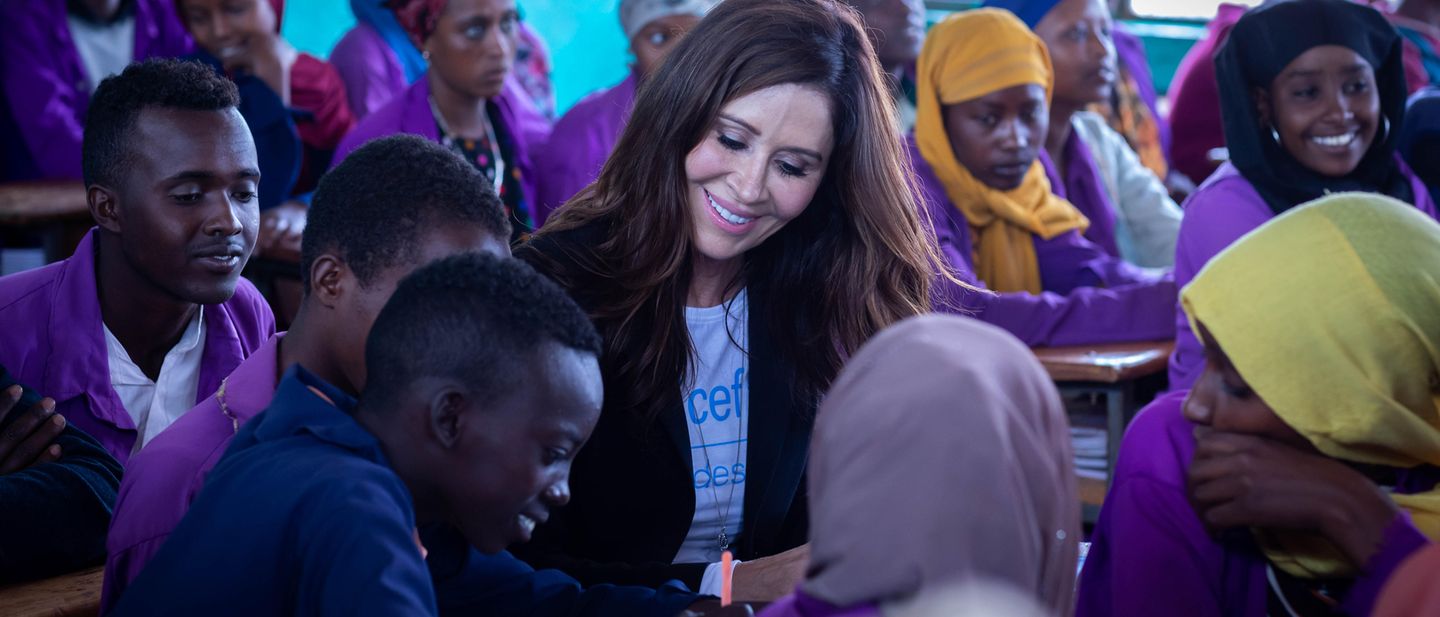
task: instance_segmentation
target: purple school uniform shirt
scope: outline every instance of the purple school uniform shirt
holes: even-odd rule
[[[111,608],[128,585],[158,551],[187,511],[202,487],[205,478],[224,453],[239,424],[243,424],[269,406],[279,381],[279,342],[284,337],[283,333],[271,337],[225,378],[225,407],[234,418],[234,422],[221,411],[219,394],[209,396],[160,434],[130,461],[121,484],[106,544],[107,558],[101,601],[102,614]]]
[[[340,163],[351,152],[370,140],[399,133],[412,133],[439,143],[439,131],[429,101],[430,90],[428,77],[422,76],[414,84],[357,123],[339,144],[332,162],[332,168]],[[538,115],[532,117],[524,111],[524,93],[507,78],[504,90],[495,99],[503,128],[511,134],[514,147],[514,163],[520,171],[522,188],[529,202],[533,204],[537,189],[537,178],[530,154],[533,148],[547,141],[549,129],[542,118],[537,121]]]
[[[1155,400],[1139,414],[1124,435],[1113,483],[1105,499],[1079,581],[1077,617],[1137,617],[1159,615],[1182,617],[1265,617],[1267,600],[1266,562],[1249,533],[1241,529],[1213,539],[1189,504],[1185,478],[1195,450],[1194,425],[1183,417],[1182,408],[1187,391],[1169,393]],[[1406,557],[1430,543],[1415,527],[1408,514],[1401,512],[1386,529],[1379,548],[1356,578],[1341,607],[1345,615],[1368,615],[1384,582]],[[1433,467],[1404,473],[1398,493],[1426,490],[1439,479]]]
[[[0,148],[4,148],[4,160],[18,167],[7,171],[9,179],[80,179],[83,125],[90,97],[90,82],[67,22],[67,0],[18,0],[0,3],[0,21],[7,28],[0,38],[0,82],[14,122],[7,131],[0,120]],[[133,61],[156,57],[177,57],[192,53],[193,43],[175,15],[173,0],[136,0]]]
[[[935,299],[944,310],[965,314],[1003,328],[1031,347],[1170,339],[1174,334],[1173,307],[1176,301],[1176,288],[1168,275],[1158,276],[1111,256],[1073,230],[1047,240],[1035,236],[1034,243],[1044,291],[1039,295],[1022,292],[995,293],[970,291],[940,280]],[[952,205],[938,179],[910,139],[909,154],[920,191],[918,196],[945,260],[961,281],[984,288],[974,275],[972,242],[969,224],[958,208]]]
[[[1117,258],[1121,256],[1116,237],[1117,218],[1115,208],[1105,190],[1098,166],[1090,150],[1073,130],[1064,147],[1068,163],[1062,177],[1058,167],[1045,150],[1041,149],[1039,158],[1045,170],[1055,194],[1070,201],[1091,222],[1082,237],[1101,248],[1109,255]]]
[[[618,140],[629,119],[635,99],[638,77],[632,72],[625,80],[608,89],[593,93],[574,105],[556,124],[548,142],[535,159],[541,181],[536,202],[538,211],[536,225],[542,224],[549,214],[595,180]]]
[[[364,24],[357,24],[336,45],[329,59],[345,84],[349,103],[358,123],[351,133],[357,132],[363,119],[385,106],[414,86],[406,81],[404,71],[396,54],[374,29]],[[513,128],[527,148],[532,151],[548,139],[551,129],[550,123],[537,108],[512,72],[505,81],[502,92],[498,98],[507,126]],[[343,140],[334,160],[337,165],[343,155],[364,142],[353,143],[351,148],[345,148]],[[365,140],[398,132],[393,130],[368,136]],[[423,96],[430,94],[427,86]],[[416,83],[426,83],[422,77]],[[430,133],[439,133],[433,127]]]
[[[95,275],[96,230],[92,230],[79,244],[73,257],[44,267],[0,278],[0,344],[0,363],[10,370],[17,380],[56,400],[55,410],[72,424],[94,437],[123,465],[129,460],[137,435],[134,422],[111,384],[109,362]],[[203,400],[218,389],[220,381],[275,332],[274,318],[266,302],[248,280],[240,278],[234,295],[224,303],[204,306],[205,340],[195,401]]]
[[[1181,288],[1189,283],[1212,258],[1241,237],[1272,219],[1275,214],[1249,181],[1231,164],[1225,163],[1187,199],[1177,241],[1174,274],[1176,285]],[[1177,302],[1172,309],[1176,332],[1176,347],[1169,361],[1169,387],[1173,390],[1188,390],[1204,367],[1203,346],[1191,328],[1188,318]],[[1437,218],[1436,207],[1426,187],[1396,154],[1396,160],[1401,170],[1410,180],[1416,207],[1433,218]]]

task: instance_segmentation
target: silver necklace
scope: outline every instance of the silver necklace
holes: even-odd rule
[[[490,178],[497,195],[502,185],[506,167],[493,124],[490,120],[488,111],[484,111],[482,116],[492,159],[495,163],[494,175]],[[430,96],[428,100],[434,118],[441,132],[441,144],[465,156],[464,151],[456,141],[452,131],[445,120],[435,101],[434,97]]]
[[[728,550],[731,540],[728,534],[728,516],[733,505],[733,498],[736,483],[732,482],[721,512],[721,527],[716,539],[717,546],[721,552]],[[709,446],[703,434],[703,428],[697,423],[696,429],[700,439],[706,466],[712,475],[711,486],[712,497],[716,500],[717,506],[721,503],[718,496],[718,491],[715,487],[713,477],[713,467],[709,454]],[[737,444],[735,462],[731,469],[738,464],[742,456],[742,452],[749,440]]]

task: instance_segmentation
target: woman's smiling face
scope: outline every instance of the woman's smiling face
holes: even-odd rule
[[[1257,96],[1262,117],[1269,122],[1279,136],[1281,146],[1305,167],[1326,176],[1342,177],[1355,170],[1374,141],[1381,122],[1380,103],[1373,66],[1347,47],[1329,45],[1312,48],[1295,59],[1276,77],[1268,91]]]
[[[689,212],[694,231],[695,257],[724,264],[742,256],[805,212],[821,184],[834,144],[831,102],[814,87],[792,84],[784,84],[759,90],[726,103],[700,143],[685,157]]]

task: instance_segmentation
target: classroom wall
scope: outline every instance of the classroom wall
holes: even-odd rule
[[[617,83],[625,77],[631,57],[617,18],[618,0],[518,0],[525,20],[539,32],[549,45],[554,66],[553,82],[556,88],[557,110],[562,113],[586,94]],[[354,25],[354,19],[347,0],[287,0],[283,35],[300,50],[325,58],[340,37]],[[1145,43],[1158,90],[1164,94],[1179,60],[1204,30],[1201,24],[1148,20],[1133,22],[1132,29]],[[962,3],[932,1],[927,17],[933,23]]]
[[[588,93],[614,84],[624,79],[629,61],[628,45],[619,26],[616,9],[619,0],[520,0],[519,4],[525,20],[540,33],[550,47],[554,66],[553,81],[555,85],[558,109],[562,112]],[[282,35],[300,50],[326,58],[334,45],[355,23],[347,0],[287,0]]]

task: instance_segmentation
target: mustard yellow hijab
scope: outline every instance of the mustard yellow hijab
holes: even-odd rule
[[[976,179],[956,160],[943,121],[941,106],[964,102],[1007,88],[1027,84],[1045,85],[1048,98],[1052,83],[1052,70],[1046,46],[1013,14],[1000,9],[979,9],[951,15],[934,26],[926,37],[918,63],[916,138],[919,150],[945,188],[948,198],[964,214],[972,230],[974,267],[977,277],[993,290],[1039,293],[1043,290],[1032,236],[1049,239],[1071,230],[1084,231],[1089,222],[1073,205],[1053,194],[1041,162],[1034,162],[1019,187],[1009,191],[996,191]]]
[[[1424,464],[1440,466],[1440,306],[1440,225],[1408,204],[1374,193],[1338,193],[1289,211],[1241,239],[1211,261],[1182,292],[1182,303],[1196,331],[1202,322],[1241,375],[1277,415],[1328,456],[1347,461],[1403,468]],[[1310,579],[1352,575],[1359,564],[1348,563],[1334,546],[1314,535],[1260,530],[1255,533],[1272,564],[1293,575]],[[1440,540],[1440,489],[1423,493],[1391,496],[1426,536]]]

